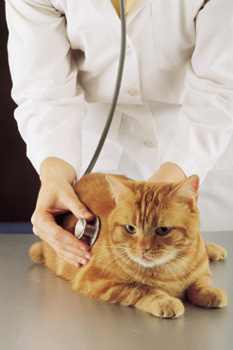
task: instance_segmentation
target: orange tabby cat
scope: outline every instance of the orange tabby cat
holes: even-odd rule
[[[184,306],[180,299],[186,297],[192,302],[203,307],[221,307],[227,304],[227,297],[224,291],[210,286],[210,276],[207,250],[210,258],[217,260],[225,257],[225,250],[213,244],[206,244],[206,248],[200,234],[199,225],[199,214],[196,203],[199,179],[195,174],[179,184],[170,184],[166,183],[156,184],[129,180],[123,176],[96,174],[89,174],[80,179],[74,187],[79,199],[94,213],[101,219],[101,229],[98,239],[92,248],[93,256],[88,264],[78,269],[62,259],[55,252],[46,242],[36,243],[31,247],[30,254],[31,258],[37,262],[45,265],[57,275],[62,277],[70,282],[74,290],[87,296],[103,301],[136,307],[158,317],[167,318],[176,318],[184,314]],[[71,214],[67,214],[62,225],[72,233],[77,220]]]

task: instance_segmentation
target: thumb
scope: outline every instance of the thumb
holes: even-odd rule
[[[67,197],[65,201],[66,203],[67,209],[69,209],[77,219],[80,219],[82,217],[84,217],[88,221],[93,219],[95,217],[79,199],[74,191],[73,190],[68,194],[67,192]]]

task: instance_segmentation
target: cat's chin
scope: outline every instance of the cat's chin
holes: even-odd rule
[[[155,259],[140,257],[130,256],[131,259],[135,262],[145,267],[154,267],[162,265],[167,263],[172,260],[172,259],[171,255],[158,259],[159,258],[155,258]]]

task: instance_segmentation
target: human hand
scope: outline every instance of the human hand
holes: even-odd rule
[[[158,170],[158,171],[153,174],[148,181],[149,182],[156,182],[154,183],[163,182],[169,182],[167,183],[174,182],[179,182],[185,179],[186,177],[183,171],[180,167],[173,163],[169,162],[166,162],[162,164]]]
[[[55,220],[56,215],[70,211],[73,213],[76,218],[84,217],[88,220],[92,220],[93,216],[79,200],[73,189],[71,184],[74,180],[74,176],[71,171],[70,165],[54,158],[52,159],[50,159],[44,163],[41,172],[41,178],[42,182],[35,210],[32,217],[33,230],[34,234],[38,236],[52,246],[58,255],[73,265],[77,267],[87,263],[91,257],[91,253],[87,244],[75,238],[75,236],[58,225]],[[56,176],[53,175],[55,171]],[[51,171],[51,166],[53,167]]]

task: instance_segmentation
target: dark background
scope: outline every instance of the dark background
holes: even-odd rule
[[[0,0],[0,5],[0,222],[21,222],[30,221],[36,202],[37,194],[40,186],[39,177],[26,156],[26,147],[24,142],[19,134],[14,116],[14,110],[16,106],[11,98],[11,87],[12,85],[8,66],[7,49],[7,42],[8,32],[5,19],[5,1]]]

